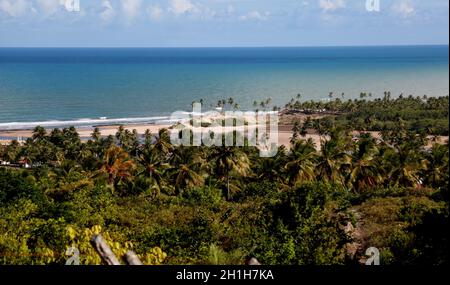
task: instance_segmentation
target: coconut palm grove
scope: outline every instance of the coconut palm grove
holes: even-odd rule
[[[281,108],[284,113],[294,114],[289,124],[293,133],[289,146],[280,146],[276,157],[260,158],[258,148],[225,146],[205,147],[175,146],[170,143],[168,128],[155,133],[147,132],[143,137],[122,127],[112,136],[103,136],[96,128],[89,140],[82,140],[74,127],[49,130],[36,126],[31,137],[22,142],[13,141],[0,147],[0,172],[0,264],[63,265],[67,259],[66,250],[73,246],[80,250],[80,264],[101,264],[101,259],[89,243],[93,234],[100,232],[115,254],[119,255],[131,249],[147,265],[165,264],[244,264],[249,257],[254,257],[263,265],[364,265],[366,248],[373,247],[379,248],[381,265],[448,264],[449,178],[449,151],[448,147],[449,117],[449,97],[392,96],[386,91],[384,98],[374,99],[365,93],[355,100],[345,100],[331,94],[328,102],[302,101],[300,95]],[[319,144],[307,138],[307,134],[318,134],[321,138]],[[325,110],[326,115],[313,117],[315,110]]]

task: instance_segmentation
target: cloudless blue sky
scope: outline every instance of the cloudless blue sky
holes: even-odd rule
[[[0,46],[5,47],[185,47],[236,46],[308,46],[375,45],[449,44],[449,0],[380,0],[380,12],[370,12],[366,10],[366,0],[80,0],[80,11],[68,11],[63,5],[65,0],[0,0]]]

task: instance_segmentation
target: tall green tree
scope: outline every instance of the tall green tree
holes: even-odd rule
[[[102,165],[99,171],[100,174],[105,174],[108,178],[108,183],[116,188],[119,185],[132,179],[135,168],[135,164],[131,158],[130,160],[129,154],[124,150],[117,146],[113,145],[107,149],[105,153]]]
[[[289,162],[285,166],[288,178],[289,184],[293,186],[299,183],[307,182],[315,180],[315,169],[316,151],[314,143],[310,138],[308,141],[299,140],[295,142],[288,157]]]
[[[247,155],[238,147],[219,147],[214,150],[213,154],[214,158],[214,170],[216,175],[224,182],[226,187],[227,199],[231,199],[230,182],[232,176],[240,176],[241,178],[245,177],[249,175],[250,169],[250,162]]]

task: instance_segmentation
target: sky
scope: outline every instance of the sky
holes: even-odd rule
[[[449,44],[449,0],[444,0],[0,0],[0,47],[227,47],[256,46],[331,46],[396,45]],[[376,4],[367,6],[368,1]]]

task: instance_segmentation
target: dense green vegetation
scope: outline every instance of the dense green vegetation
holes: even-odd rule
[[[405,97],[401,95],[397,98],[392,98],[390,92],[385,92],[383,99],[367,100],[368,94],[362,93],[360,99],[350,100],[343,100],[340,98],[334,98],[331,93],[331,100],[327,102],[317,102],[311,101],[301,102],[301,95],[297,99],[292,99],[290,103],[285,106],[290,110],[324,110],[335,113],[338,116],[332,117],[327,117],[317,121],[315,126],[318,130],[329,129],[331,125],[353,130],[378,131],[395,130],[400,123],[405,129],[419,133],[426,133],[432,135],[442,135],[447,136],[449,132],[449,97],[415,97],[411,96]]]
[[[386,107],[382,101],[361,103],[355,112],[348,113],[322,127],[329,136],[318,151],[312,140],[304,140],[300,134],[296,134],[289,151],[282,147],[274,158],[260,158],[258,150],[252,147],[174,147],[170,142],[167,130],[161,130],[157,136],[147,133],[143,142],[139,142],[137,133],[120,128],[115,137],[104,137],[96,130],[89,141],[83,143],[73,127],[48,133],[42,128],[36,128],[32,137],[22,145],[14,142],[0,151],[0,158],[10,161],[25,161],[32,165],[31,169],[0,168],[0,264],[65,264],[65,250],[73,244],[81,250],[81,263],[97,265],[100,261],[87,243],[93,232],[102,232],[117,254],[131,248],[148,264],[242,264],[247,256],[255,256],[262,264],[356,264],[367,247],[376,246],[381,250],[383,264],[448,264],[448,204],[449,158],[448,145],[433,144],[430,148],[424,133],[393,117],[379,117],[390,115],[383,108],[411,109],[424,116],[417,104],[448,104],[448,97],[426,101],[412,98],[399,100],[405,107],[391,103]],[[342,125],[345,120],[356,120],[370,110],[378,121],[387,120],[393,127],[383,128],[383,140],[377,140],[368,134],[361,134],[356,141]],[[448,132],[448,113],[438,111],[439,107],[430,111],[435,121],[446,120]],[[356,256],[350,254],[348,248],[355,241],[361,245]],[[359,239],[347,231],[350,222],[360,232]],[[411,122],[406,115],[399,114],[404,121]]]

